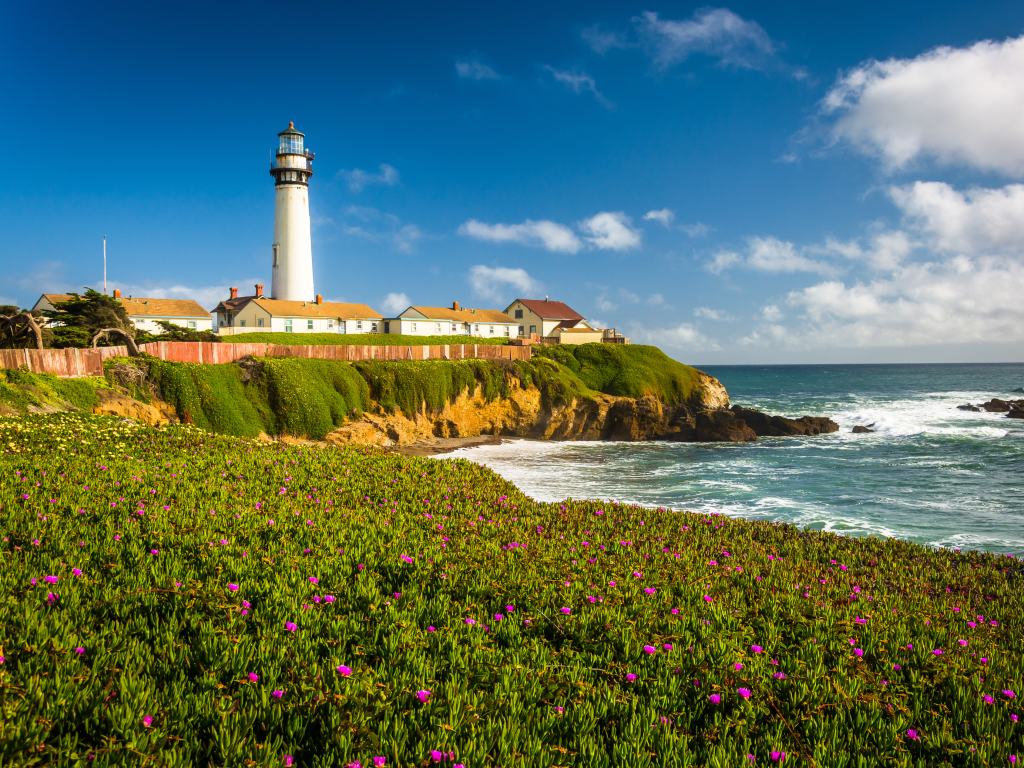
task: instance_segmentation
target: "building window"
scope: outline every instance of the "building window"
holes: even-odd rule
[[[536,325],[530,325],[530,333],[531,335],[536,333]]]
[[[457,328],[456,324],[453,323],[451,326],[451,331],[452,333],[456,333],[457,332]]]
[[[187,320],[187,326],[188,328],[193,330],[197,329],[197,321],[193,320],[189,320],[188,322]]]
[[[312,320],[308,320],[307,323],[307,330],[313,330],[314,328],[314,321]]]
[[[442,332],[441,331],[441,323],[436,323],[435,326],[435,331],[438,333]]]
[[[240,327],[246,327],[246,323],[247,321],[243,319],[244,320],[240,320]]]
[[[475,334],[479,334],[479,325],[474,325],[473,328],[473,333]]]
[[[293,321],[290,319],[285,320],[284,328],[285,332],[290,333],[293,331]]]
[[[328,329],[333,329],[334,325],[334,321],[329,319],[327,325]]]
[[[518,328],[518,332],[519,336],[523,336],[524,334],[524,326],[520,325]]]
[[[388,321],[384,321],[384,333],[390,333],[390,322]]]
[[[523,310],[521,309],[516,309],[514,315],[516,319],[522,319],[523,317]]]
[[[411,322],[411,329],[414,333],[417,329],[417,325],[414,321],[412,324]]]
[[[510,337],[510,330],[509,326],[505,326],[505,335],[506,337]]]
[[[356,329],[358,330],[362,330],[363,328],[363,324],[361,320],[357,320],[356,325]]]
[[[489,329],[489,335],[493,336],[494,334],[494,326],[490,326]]]
[[[371,324],[371,333],[377,333],[378,331],[378,323],[374,322],[372,323]],[[360,327],[361,327],[361,322],[359,323]]]
[[[257,321],[257,326],[259,327],[263,327],[264,325],[264,319],[262,318],[258,318]]]

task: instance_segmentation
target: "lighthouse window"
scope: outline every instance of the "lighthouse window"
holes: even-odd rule
[[[273,255],[273,266],[276,267],[278,266],[279,250],[279,245],[275,243],[272,247]]]
[[[280,136],[279,153],[284,154],[301,154],[303,147],[303,141],[302,137],[293,135]]]

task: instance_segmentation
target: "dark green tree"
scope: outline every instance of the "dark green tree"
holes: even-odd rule
[[[156,321],[162,330],[157,334],[141,332],[137,334],[136,341],[140,343],[147,343],[153,341],[164,341],[221,342],[221,337],[209,330],[199,330],[191,329],[166,321]]]
[[[45,326],[41,316],[13,305],[0,305],[0,347],[9,348],[29,348],[44,349],[47,341],[52,339],[52,333]]]
[[[51,322],[53,334],[53,346],[58,348],[126,344],[133,355],[139,354],[135,340],[136,330],[123,305],[114,298],[86,287],[84,294],[72,293],[67,301],[61,302],[53,311],[45,311],[44,316]]]

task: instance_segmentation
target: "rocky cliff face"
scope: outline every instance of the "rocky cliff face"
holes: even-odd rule
[[[471,394],[465,393],[436,413],[422,411],[411,418],[399,413],[368,413],[327,435],[327,441],[343,444],[352,443],[385,446],[403,446],[450,438],[466,438],[487,435],[549,439],[634,441],[661,440],[688,442],[742,442],[755,440],[759,436],[803,435],[837,431],[838,424],[822,417],[783,418],[736,406],[730,409],[728,393],[717,379],[702,373],[701,385],[689,403],[670,407],[654,396],[631,398],[597,394],[592,397],[558,404],[545,401],[538,389],[521,387],[513,381],[509,396],[487,402],[479,389]]]

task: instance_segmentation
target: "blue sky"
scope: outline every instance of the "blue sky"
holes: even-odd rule
[[[10,3],[0,33],[0,133],[9,163],[0,185],[0,300],[30,305],[40,292],[100,286],[102,234],[108,235],[110,283],[136,295],[196,296],[211,307],[233,285],[269,284],[274,185],[267,169],[276,133],[294,120],[317,155],[311,190],[316,288],[332,299],[366,302],[387,313],[407,303],[502,307],[521,294],[563,299],[594,320],[694,363],[796,362],[999,361],[1024,359],[1024,6],[1019,3],[732,3],[716,6],[670,3],[405,4],[249,3],[241,16],[230,4],[105,3],[102,10],[71,3]]]

